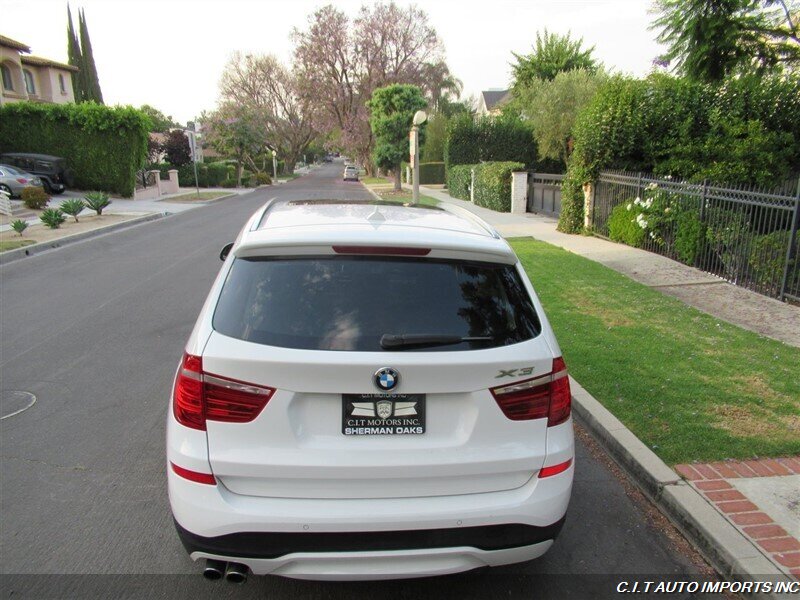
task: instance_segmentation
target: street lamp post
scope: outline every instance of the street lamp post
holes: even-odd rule
[[[413,124],[411,134],[411,152],[413,176],[412,193],[412,203],[416,205],[419,201],[419,126],[427,120],[427,116],[424,111],[420,110],[415,113],[413,120]]]
[[[272,150],[273,172],[273,180],[277,180],[277,161],[276,156],[277,154],[276,150]]]

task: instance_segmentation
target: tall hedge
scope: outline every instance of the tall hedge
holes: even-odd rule
[[[525,170],[525,165],[519,162],[504,161],[506,162],[487,162],[476,166],[475,179],[474,201],[476,205],[500,212],[511,212],[511,194],[512,172]]]
[[[471,171],[477,165],[453,165],[447,171],[447,186],[449,195],[455,198],[469,201],[470,197]]]
[[[99,190],[128,197],[133,195],[136,171],[146,163],[149,119],[140,111],[130,107],[108,107],[94,103],[68,104],[40,104],[29,102],[18,102],[0,106],[0,152],[28,152],[54,155],[65,158],[74,178],[76,188],[87,190]]]
[[[800,76],[736,77],[715,86],[660,74],[641,80],[615,76],[603,85],[593,100],[579,116],[574,129],[574,150],[562,188],[562,211],[559,223],[560,231],[577,232],[583,227],[583,184],[594,180],[602,169],[614,169],[652,172],[659,175],[698,181],[708,180],[719,184],[775,186],[800,170]]]
[[[511,161],[523,163],[527,167],[532,166],[536,160],[536,146],[532,130],[529,125],[512,115],[495,118],[486,116],[474,121],[470,115],[459,115],[449,121],[444,153],[444,157],[448,170],[452,165],[469,164],[496,161]]]

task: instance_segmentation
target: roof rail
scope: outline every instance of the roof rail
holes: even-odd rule
[[[472,212],[464,208],[448,202],[439,202],[437,206],[441,207],[446,211],[470,221],[483,229],[492,237],[496,239],[501,239],[500,235],[494,228]]]
[[[269,211],[273,206],[277,204],[277,198],[273,197],[266,202],[262,208],[256,219],[254,219],[253,224],[250,229],[250,231],[255,231],[261,228],[266,220]]]

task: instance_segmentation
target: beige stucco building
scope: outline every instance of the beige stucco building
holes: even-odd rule
[[[71,78],[79,69],[75,67],[47,59],[30,55],[31,49],[21,42],[0,35],[0,74],[2,78],[2,86],[0,90],[0,105],[10,102],[25,100],[48,103],[66,103],[75,101]]]

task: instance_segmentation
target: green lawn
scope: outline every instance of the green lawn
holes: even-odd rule
[[[3,252],[26,246],[35,243],[33,240],[23,239],[14,239],[12,240],[6,240],[0,241],[0,252]]]
[[[366,185],[388,185],[391,183],[388,179],[381,177],[361,177],[360,181]]]
[[[196,193],[198,192],[193,192],[167,198],[164,200],[168,202],[177,201],[207,201],[229,195],[233,192],[213,191],[208,191],[202,192]]]
[[[571,374],[667,463],[800,454],[800,349],[758,335],[710,316],[634,281],[606,267],[553,246],[527,238],[511,241],[538,293],[557,336]]]

